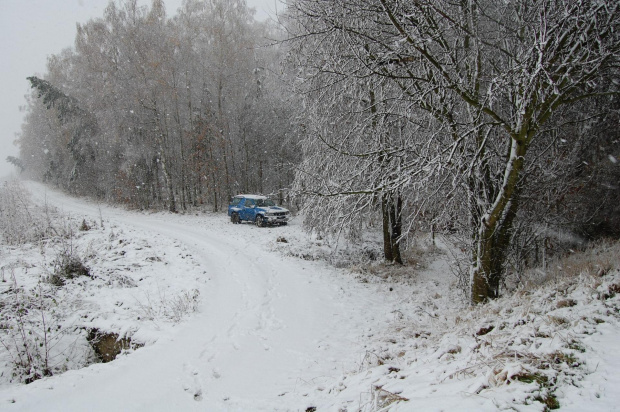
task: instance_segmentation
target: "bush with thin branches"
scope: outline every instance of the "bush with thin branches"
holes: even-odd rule
[[[22,245],[29,242],[34,242],[44,239],[54,232],[49,215],[46,210],[39,209],[32,203],[28,192],[18,180],[11,180],[0,183],[0,241],[8,245]]]

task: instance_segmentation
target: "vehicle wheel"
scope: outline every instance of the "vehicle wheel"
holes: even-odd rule
[[[284,222],[279,224],[282,226],[286,226],[287,224],[287,222]]]
[[[233,224],[237,224],[241,223],[240,218],[238,213],[233,213],[231,216],[231,221]]]
[[[266,225],[266,223],[263,216],[259,215],[258,215],[255,222],[257,227],[265,227]]]

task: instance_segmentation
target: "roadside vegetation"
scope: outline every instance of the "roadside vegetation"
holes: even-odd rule
[[[165,272],[191,264],[180,257],[165,257],[162,248],[134,234],[127,236],[125,229],[106,224],[103,220],[91,221],[66,215],[51,206],[34,204],[25,188],[16,180],[9,180],[0,186],[0,330],[0,385],[11,383],[29,383],[44,377],[87,366],[93,363],[113,360],[119,354],[128,352],[156,340],[154,329],[176,324],[196,310],[200,297],[196,288],[184,283],[175,286],[165,282]],[[141,334],[133,336],[139,328]]]
[[[306,237],[289,231],[273,243],[273,249],[287,255],[306,260],[323,260],[343,270],[343,274],[396,301],[384,329],[363,332],[366,351],[355,368],[348,370],[338,378],[320,379],[314,386],[317,410],[327,407],[362,411],[426,409],[437,408],[439,397],[443,407],[485,409],[489,405],[475,402],[475,398],[492,399],[496,409],[510,409],[520,405],[529,405],[535,410],[551,410],[592,399],[611,405],[610,387],[602,383],[616,375],[615,362],[603,367],[607,353],[614,344],[620,325],[620,242],[606,240],[595,243],[581,251],[569,251],[548,261],[546,267],[539,266],[507,277],[502,296],[484,305],[471,306],[459,289],[459,275],[453,269],[456,265],[455,244],[443,237],[420,236],[403,251],[403,265],[386,264],[375,256],[381,251],[381,234],[361,242],[340,242],[338,250],[320,237]],[[467,394],[467,401],[454,393]]]

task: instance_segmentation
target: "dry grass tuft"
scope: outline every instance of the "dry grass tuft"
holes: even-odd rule
[[[578,304],[577,303],[574,299],[564,299],[566,300],[561,300],[557,302],[556,307],[559,308],[557,309],[562,308],[572,307]]]
[[[560,282],[585,276],[589,276],[593,278],[602,279],[614,270],[620,269],[618,257],[620,254],[620,242],[615,242],[607,240],[593,244],[582,251],[573,251],[567,255],[553,259],[545,267],[533,268],[520,275],[513,274],[506,279],[506,283],[510,290],[514,289],[518,287],[521,293],[527,293],[551,282]]]
[[[549,265],[548,275],[552,278],[569,277],[576,277],[584,275],[603,277],[613,270],[618,268],[617,262],[620,255],[620,243],[607,241],[603,241],[599,243],[594,244],[582,252],[575,252],[561,258],[557,259]]]

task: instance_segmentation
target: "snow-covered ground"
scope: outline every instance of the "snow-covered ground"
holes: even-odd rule
[[[63,321],[75,329],[90,328],[115,332],[145,346],[106,362],[42,378],[27,385],[8,382],[6,369],[0,389],[0,410],[93,411],[125,410],[152,411],[185,410],[233,411],[518,410],[542,410],[559,404],[563,410],[613,410],[620,407],[620,276],[616,259],[605,272],[562,277],[477,308],[469,308],[460,297],[448,263],[450,255],[433,250],[425,255],[419,267],[394,268],[378,265],[338,269],[321,259],[331,252],[326,242],[304,235],[297,220],[285,227],[261,229],[248,224],[232,225],[224,214],[197,213],[184,215],[133,212],[68,197],[37,184],[26,183],[36,202],[56,207],[73,222],[86,221],[91,230],[75,232],[69,241],[92,271],[89,279],[74,278],[58,289],[58,297],[74,303]],[[18,285],[32,288],[50,273],[54,257],[41,245],[16,248],[3,247],[0,264],[4,269],[2,292]]]

